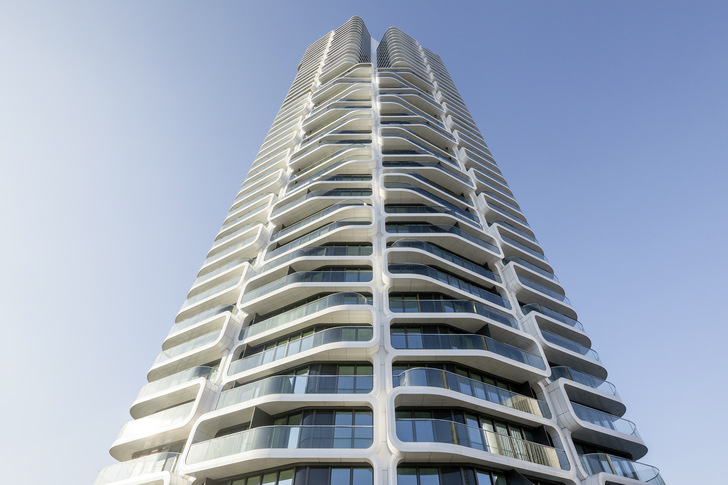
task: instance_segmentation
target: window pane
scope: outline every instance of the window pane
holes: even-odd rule
[[[398,474],[397,485],[418,485],[417,481],[416,468],[398,468]]]
[[[373,474],[372,470],[364,468],[355,468],[353,471],[353,478],[352,485],[372,485],[373,481]]]
[[[490,473],[489,473],[482,471],[476,471],[478,483],[478,485],[493,485],[493,482],[492,482]]]
[[[439,472],[437,468],[420,468],[419,472],[420,478],[420,485],[440,485]]]
[[[286,469],[288,470],[283,470],[279,472],[279,474],[278,485],[292,485],[293,483],[293,478],[294,470],[292,469]]]
[[[276,480],[276,476],[277,474],[278,473],[274,472],[273,473],[269,473],[264,475],[263,477],[262,484],[260,485],[271,485],[275,484]]]
[[[335,485],[350,485],[350,475],[351,471],[350,468],[332,468],[331,473],[331,483]]]

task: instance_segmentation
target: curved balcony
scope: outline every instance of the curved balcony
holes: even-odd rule
[[[588,476],[604,473],[627,478],[655,485],[665,485],[658,468],[612,455],[601,453],[596,453],[592,454],[585,454],[579,456],[582,465]]]
[[[547,296],[551,298],[567,305],[571,306],[570,300],[564,295],[543,285],[540,284],[520,275],[517,275],[519,282],[524,286],[532,290],[534,290]]]
[[[314,425],[280,426],[263,426],[198,443],[192,444],[185,461],[187,465],[213,460],[254,450],[267,449],[304,449],[308,448],[325,449],[362,449],[369,448],[373,442],[373,426],[344,426],[330,425],[326,426]]]
[[[189,317],[174,324],[171,328],[168,334],[169,335],[176,333],[202,322],[227,312],[231,312],[235,311],[235,305],[227,304],[222,304]]]
[[[425,333],[409,334],[392,330],[391,335],[392,346],[396,349],[413,350],[477,350],[491,352],[498,355],[542,370],[546,370],[546,365],[540,356],[483,335],[471,334],[429,334]]]
[[[351,375],[278,375],[273,376],[222,392],[216,409],[220,409],[251,400],[264,396],[282,394],[358,394],[370,392],[373,387],[373,375],[363,375],[359,376]]]
[[[404,442],[429,443],[442,443],[462,446],[489,453],[495,454],[563,470],[570,470],[570,465],[564,450],[502,434],[497,433],[451,421],[432,419],[396,419],[397,437]]]
[[[391,244],[391,248],[405,248],[418,249],[429,253],[436,257],[446,261],[494,282],[502,283],[500,276],[478,265],[455,254],[427,242],[415,239],[400,239]]]
[[[293,251],[284,256],[277,259],[260,267],[258,274],[259,276],[273,269],[298,258],[316,258],[362,256],[371,256],[373,250],[372,246],[344,245],[331,245],[327,246],[312,246]]]
[[[230,279],[211,288],[195,294],[187,299],[182,306],[180,313],[188,309],[197,303],[207,299],[213,296],[234,288],[241,283],[241,277],[238,275]]]
[[[371,171],[371,167],[365,165],[354,163],[364,161],[371,162],[371,156],[363,155],[352,155],[330,165],[319,168],[324,164],[328,163],[330,160],[325,160],[320,163],[317,163],[311,166],[304,171],[293,175],[290,179],[295,183],[289,186],[290,193],[294,193],[299,191],[313,183],[320,181],[330,173],[342,169],[343,173],[367,171]],[[351,168],[343,169],[346,164],[351,164]]]
[[[231,210],[224,222],[221,228],[221,232],[231,226],[235,221],[239,220],[239,216],[244,216],[252,212],[254,207],[262,203],[265,199],[270,198],[271,200],[276,197],[277,194],[270,192],[265,192],[256,197],[243,205]],[[265,204],[270,203],[270,200]]]
[[[317,145],[304,150],[298,150],[291,158],[289,162],[289,167],[293,169],[299,169],[307,163],[313,160],[318,161],[327,158],[331,158],[349,149],[362,148],[370,148],[372,142],[371,135],[367,138],[354,138],[335,140],[321,140]],[[345,145],[343,149],[340,148]]]
[[[548,260],[544,254],[534,249],[527,246],[499,233],[500,238],[505,242],[510,245],[527,254],[528,255],[532,256],[538,260],[548,263]]]
[[[124,481],[133,478],[164,472],[170,472],[174,469],[180,453],[158,453],[118,463],[104,468],[99,473],[93,485],[105,485]]]
[[[218,248],[227,242],[242,234],[243,234],[250,230],[263,225],[259,222],[255,222],[241,227],[230,233],[224,236],[217,238],[216,239],[210,251]]]
[[[355,218],[334,222],[323,227],[315,230],[273,250],[269,250],[264,257],[265,260],[270,260],[289,251],[306,244],[315,239],[344,227],[361,226],[368,226],[372,224],[371,219]]]
[[[260,234],[260,230],[253,235],[233,244],[226,248],[219,251],[216,251],[206,258],[202,266],[201,272],[204,271],[203,276],[207,275],[210,272],[217,270],[219,268],[209,269],[221,262],[233,253],[240,252],[237,256],[242,259],[254,259],[258,252],[259,244],[252,244],[259,240]],[[247,250],[243,251],[244,248],[248,248]]]
[[[395,216],[402,214],[407,214],[420,215],[429,214],[433,216],[425,218],[429,223],[445,223],[452,222],[450,218],[454,218],[480,228],[479,223],[464,220],[462,216],[456,212],[446,207],[438,206],[415,205],[401,204],[390,204],[385,204],[385,210],[386,214]],[[438,217],[437,215],[450,216],[448,217]],[[392,220],[391,216],[388,220]]]
[[[191,401],[153,414],[142,418],[127,422],[121,429],[117,438],[111,448],[115,448],[119,442],[127,442],[133,439],[155,434],[165,429],[180,425],[189,420],[194,409],[195,402]]]
[[[237,268],[246,263],[252,266],[255,262],[255,258],[251,259],[244,257],[238,257],[210,271],[203,274],[195,279],[192,285],[192,288],[203,285],[204,283],[208,283],[216,277],[234,268]]]
[[[278,328],[296,320],[302,319],[321,311],[330,310],[338,306],[361,305],[372,305],[372,298],[364,296],[358,293],[350,292],[342,292],[329,295],[284,312],[264,320],[252,324],[242,330],[240,340],[244,341],[252,337],[275,328]]]
[[[397,223],[386,223],[386,228],[387,232],[392,233],[421,234],[453,234],[495,254],[500,255],[500,250],[493,244],[470,234],[462,230],[455,226],[449,226],[437,224],[419,224]]]
[[[432,299],[428,300],[418,299],[410,299],[398,297],[390,297],[389,302],[391,311],[397,313],[467,313],[479,315],[504,325],[520,330],[518,323],[515,318],[510,315],[503,313],[479,303],[469,300],[458,300]]]
[[[231,376],[314,348],[328,344],[342,342],[367,342],[373,338],[373,328],[369,326],[343,326],[341,327],[334,327],[312,332],[298,339],[289,341],[263,351],[232,362],[227,373]]]
[[[444,206],[454,215],[465,222],[473,225],[481,229],[482,227],[477,216],[417,186],[406,182],[397,182],[385,181],[384,186],[387,190],[396,189],[401,189],[411,191],[437,204]]]
[[[496,190],[508,196],[513,197],[512,193],[509,188],[505,183],[500,180],[493,177],[486,172],[481,171],[478,169],[471,169],[470,172],[472,172],[476,180],[476,186],[480,191],[485,190],[486,189],[477,185],[482,184],[488,188]]]
[[[210,380],[215,380],[217,373],[217,367],[203,366],[198,366],[176,373],[155,381],[148,383],[142,387],[137,396],[136,401],[144,399],[166,390],[191,381],[198,378],[204,378]]]
[[[470,179],[458,173],[447,169],[438,162],[427,162],[405,161],[383,161],[383,168],[387,169],[390,168],[415,168],[436,169],[441,173],[447,176],[453,177],[472,190],[475,186]]]
[[[611,383],[598,377],[563,366],[558,366],[554,367],[551,367],[551,375],[550,379],[553,381],[560,378],[564,378],[610,395],[617,397],[619,397],[615,386]]]
[[[561,313],[539,304],[530,303],[522,307],[523,314],[526,315],[534,311],[567,325],[578,329],[579,330],[584,331],[583,324],[577,320],[569,317]]]
[[[334,204],[286,227],[271,235],[271,241],[275,241],[284,238],[299,229],[314,221],[319,220],[333,213],[345,208],[365,207],[369,207],[371,206],[364,201],[360,200],[352,200]]]
[[[239,305],[248,313],[267,313],[287,302],[272,301],[271,295],[286,287],[292,287],[285,295],[287,301],[300,299],[302,294],[320,290],[320,284],[330,288],[332,283],[336,283],[335,288],[340,291],[344,291],[344,287],[359,283],[368,283],[372,281],[372,269],[357,269],[347,270],[343,268],[339,270],[309,271],[296,272],[252,290],[245,292],[240,301]],[[306,283],[305,287],[301,287],[300,283]],[[266,300],[260,300],[263,296]],[[255,306],[251,302],[256,302]]]
[[[594,350],[571,340],[540,328],[540,331],[546,341],[595,361],[601,362],[598,353]]]
[[[399,374],[399,387],[430,387],[449,390],[466,395],[538,416],[550,419],[552,414],[545,402],[470,378],[447,371],[439,369],[425,367],[409,369]]]
[[[510,302],[506,299],[483,288],[479,287],[461,279],[426,265],[414,263],[390,263],[388,267],[389,272],[393,274],[410,274],[424,276],[443,283],[448,286],[467,293],[507,309],[511,309]]]
[[[356,187],[358,188],[346,189],[342,189],[340,188],[328,190],[325,189],[312,191],[303,196],[276,208],[271,212],[270,217],[275,218],[287,210],[308,200],[314,198],[340,198],[363,197],[368,197],[372,195],[371,189],[365,189]]]
[[[505,265],[513,263],[521,266],[526,268],[531,271],[552,281],[560,284],[559,279],[552,273],[529,262],[517,257],[512,258],[504,258],[503,261]]]
[[[623,418],[576,403],[570,402],[571,405],[576,415],[580,420],[605,428],[632,436],[641,440],[641,438],[634,423]]]
[[[311,176],[312,172],[319,170],[323,167],[332,166],[336,163],[348,160],[369,161],[373,161],[374,156],[370,146],[348,146],[322,158],[309,157],[316,161],[309,160],[306,153],[302,153],[297,159],[292,158],[288,165],[295,171],[292,177],[295,180],[300,180],[301,178]],[[307,165],[306,162],[312,162]]]
[[[216,329],[216,330],[187,341],[183,343],[165,350],[160,353],[155,360],[153,366],[156,366],[161,363],[172,359],[202,347],[217,340],[220,335],[220,329]]]

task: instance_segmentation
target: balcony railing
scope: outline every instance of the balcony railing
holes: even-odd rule
[[[595,475],[602,472],[610,474],[624,477],[655,485],[665,485],[658,468],[612,455],[601,453],[580,455],[581,462],[588,475]]]
[[[580,420],[622,433],[633,436],[637,438],[641,438],[634,423],[623,418],[607,413],[573,402],[571,403],[576,415]]]
[[[434,224],[412,224],[386,223],[386,230],[390,233],[407,233],[444,234],[454,234],[475,244],[499,255],[501,251],[494,245],[484,240],[465,232],[454,226],[449,226]]]
[[[383,168],[420,168],[418,167],[427,168],[435,168],[447,175],[451,176],[472,188],[473,184],[471,180],[453,171],[447,169],[437,162],[429,162],[431,163],[424,162],[402,161],[387,161],[383,162]]]
[[[238,266],[246,262],[252,265],[256,259],[242,258],[237,258],[219,267],[196,278],[192,285],[193,287],[203,282],[210,280],[214,277],[225,272],[230,269]]]
[[[476,302],[468,300],[419,299],[412,299],[396,297],[390,297],[390,311],[398,313],[471,313],[483,316],[487,318],[516,329],[520,329],[516,319],[510,315],[498,311]]]
[[[367,393],[372,390],[373,380],[372,375],[278,375],[225,391],[221,395],[216,409],[220,409],[264,396],[278,394],[354,394]]]
[[[397,419],[397,435],[400,440],[407,442],[432,443],[443,443],[463,446],[481,451],[508,457],[563,470],[570,470],[570,465],[564,450],[471,426],[451,421],[432,419]]]
[[[416,386],[433,387],[441,389],[447,389],[473,397],[545,418],[551,418],[550,410],[545,402],[489,384],[444,370],[432,368],[413,368],[399,373],[399,386]]]
[[[462,334],[408,333],[393,330],[391,334],[392,346],[397,349],[444,350],[479,350],[491,352],[501,356],[543,370],[547,368],[541,356],[498,341],[486,336],[474,334]]]
[[[194,401],[176,406],[145,417],[128,422],[121,428],[117,440],[127,440],[144,436],[156,433],[160,429],[180,424],[188,419],[195,403]]]
[[[300,338],[284,342],[274,347],[232,362],[229,368],[228,374],[232,375],[246,371],[307,350],[331,343],[348,342],[365,342],[371,340],[373,335],[373,328],[368,326],[346,326],[344,327],[334,327],[310,333]]]
[[[236,276],[222,283],[195,295],[187,299],[182,306],[182,309],[186,309],[198,302],[219,293],[223,292],[232,288],[239,284],[240,280],[240,276],[236,275]]]
[[[235,307],[234,305],[222,304],[194,315],[175,324],[171,328],[169,334],[175,333],[192,326],[207,319],[228,311],[232,311]]]
[[[520,243],[508,237],[501,234],[500,236],[502,240],[524,252],[533,256],[536,258],[545,262],[549,262],[545,255],[534,249]]]
[[[503,261],[504,265],[512,262],[525,267],[534,272],[559,284],[558,278],[552,273],[531,263],[520,258],[514,257],[516,258],[505,258]]]
[[[478,221],[477,216],[460,208],[449,202],[431,193],[412,184],[401,182],[385,182],[385,188],[390,189],[403,189],[412,191],[420,195],[448,208],[452,214],[460,219],[464,219],[465,221],[478,227],[482,227]]]
[[[288,323],[308,316],[323,310],[330,309],[337,306],[350,305],[372,305],[372,298],[366,297],[358,293],[350,292],[342,292],[329,295],[276,315],[261,321],[255,322],[250,326],[243,329],[241,336],[241,340],[245,340],[262,332],[279,327]]]
[[[496,224],[506,228],[510,231],[515,233],[536,244],[540,244],[537,238],[516,227],[511,224],[501,220],[496,220],[491,223],[491,225]]]
[[[598,353],[594,350],[577,343],[572,340],[566,338],[548,331],[541,329],[541,332],[545,340],[549,342],[586,357],[601,362]]]
[[[346,245],[331,245],[329,246],[315,246],[304,248],[291,252],[284,256],[262,266],[259,270],[258,274],[263,274],[270,270],[299,257],[337,257],[360,256],[370,256],[372,253],[372,246]]]
[[[355,188],[350,189],[341,189],[321,190],[317,190],[310,192],[305,195],[287,203],[275,209],[271,213],[271,217],[275,217],[290,208],[312,198],[319,197],[346,198],[357,197],[366,197],[371,196],[372,193],[371,189]]]
[[[307,243],[312,240],[338,229],[342,227],[371,225],[371,220],[364,218],[351,218],[332,223],[315,230],[273,250],[267,252],[264,259],[269,260],[280,254],[287,252]]]
[[[422,264],[412,263],[392,263],[387,267],[391,273],[398,274],[414,274],[428,277],[465,292],[488,301],[496,305],[502,306],[507,309],[511,309],[510,302],[506,299],[485,289],[481,288],[461,279],[431,267]]]
[[[179,453],[158,453],[122,462],[103,468],[98,475],[94,485],[105,485],[126,480],[134,477],[167,471],[172,471],[179,457]]]
[[[202,377],[210,380],[214,380],[217,372],[217,367],[203,366],[197,366],[146,384],[142,388],[137,397],[137,401],[162,391],[193,380]]]
[[[216,329],[216,330],[180,344],[163,351],[159,354],[155,360],[154,365],[156,365],[201,347],[214,341],[220,336],[220,329]]]
[[[307,217],[288,226],[275,233],[271,237],[271,241],[275,241],[308,224],[340,209],[350,207],[365,207],[367,206],[366,202],[358,200],[353,200],[334,204]]]
[[[304,271],[291,274],[255,289],[250,291],[246,292],[241,301],[241,306],[262,296],[267,295],[284,287],[290,285],[297,283],[357,283],[370,282],[372,279],[372,269],[360,270]]]
[[[564,378],[611,395],[618,397],[618,394],[615,386],[611,383],[605,380],[580,371],[563,366],[551,367],[551,380],[553,381],[560,378]]]
[[[486,269],[481,266],[471,262],[452,253],[427,242],[414,239],[401,239],[394,242],[391,247],[396,248],[407,248],[420,249],[440,258],[450,262],[462,268],[477,274],[492,281],[501,282],[500,276]]]
[[[533,311],[535,311],[560,322],[583,331],[584,331],[583,324],[577,320],[566,316],[556,311],[538,304],[527,304],[522,307],[522,311],[526,316]]]
[[[524,286],[539,292],[548,296],[558,301],[560,301],[570,306],[571,306],[570,300],[564,295],[556,291],[546,287],[529,279],[522,276],[518,275],[518,279],[520,283]]]
[[[189,465],[259,449],[362,449],[370,447],[373,442],[373,426],[362,426],[310,425],[288,426],[263,426],[202,442],[191,445],[186,461]]]

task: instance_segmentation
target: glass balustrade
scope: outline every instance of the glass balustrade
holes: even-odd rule
[[[510,238],[501,234],[500,235],[501,239],[511,245],[526,253],[531,255],[544,262],[548,262],[546,256],[541,253]]]
[[[360,449],[369,448],[373,442],[373,426],[304,425],[294,426],[264,426],[216,438],[191,445],[186,461],[188,465],[221,458],[249,451],[263,449]]]
[[[396,248],[407,248],[420,249],[463,268],[500,284],[501,280],[500,276],[480,266],[432,244],[423,241],[412,239],[401,239],[394,242],[391,247]]]
[[[354,159],[359,160],[373,160],[373,155],[368,147],[346,147],[335,152],[330,155],[307,166],[301,171],[295,174],[294,179],[299,179],[302,177],[307,176],[313,171],[324,165],[329,163],[348,151],[354,151],[358,152],[365,150],[369,153],[356,155],[351,155],[345,159],[350,160]],[[290,164],[295,165],[295,162],[306,155],[306,153],[301,153],[300,155],[292,157]]]
[[[518,275],[518,279],[521,284],[527,287],[537,291],[546,295],[552,298],[571,306],[571,303],[567,296],[561,294],[554,290],[548,288],[525,277]]]
[[[250,211],[242,213],[229,221],[222,226],[219,232],[221,233],[243,220],[249,219],[256,215],[261,213],[267,210],[268,205],[264,205]]]
[[[433,443],[443,443],[463,446],[481,451],[509,457],[537,464],[569,471],[570,467],[565,451],[560,449],[471,426],[451,421],[432,419],[396,419],[397,437],[404,442]]]
[[[385,188],[390,189],[404,189],[412,191],[448,208],[451,213],[460,219],[465,219],[465,221],[478,227],[483,228],[478,221],[477,216],[466,211],[423,189],[411,184],[403,182],[385,182]]]
[[[267,252],[264,259],[269,260],[279,255],[292,250],[305,244],[312,240],[334,231],[343,227],[370,225],[372,223],[370,219],[364,218],[348,218],[346,219],[329,224],[311,232],[273,250]]]
[[[641,438],[634,423],[628,420],[573,402],[571,404],[577,417],[581,420],[622,433],[633,436],[637,438]]]
[[[340,271],[309,271],[293,273],[289,275],[250,291],[246,292],[241,301],[241,306],[253,300],[269,294],[291,284],[300,283],[353,283],[370,282],[372,279],[372,270],[342,270]]]
[[[559,284],[558,278],[553,274],[531,263],[520,258],[506,258],[502,261],[506,264],[513,262],[525,267]]]
[[[364,120],[373,120],[371,112],[360,112],[352,111],[322,127],[315,130],[301,140],[301,147],[302,149],[313,145],[316,141],[320,140],[325,136],[331,135],[332,136],[347,134],[347,135],[358,134],[371,136],[371,130],[361,131],[339,131],[343,126],[353,122]]]
[[[171,427],[183,423],[189,418],[195,403],[191,401],[139,419],[128,422],[122,427],[116,440],[127,440],[155,433],[161,429]]]
[[[436,280],[454,288],[458,289],[508,309],[511,309],[510,302],[506,299],[483,288],[479,287],[446,273],[425,265],[413,263],[391,263],[388,268],[391,273],[398,274],[415,274],[428,277]]]
[[[324,168],[317,172],[310,174],[313,171],[330,160],[328,159],[324,160],[323,163],[316,163],[303,172],[294,175],[291,179],[297,182],[291,188],[292,192],[297,191],[311,184],[319,181],[329,173],[350,162],[355,161],[364,161],[371,160],[372,156],[360,155],[353,155]]]
[[[371,189],[366,189],[355,188],[351,189],[316,190],[279,207],[272,211],[271,217],[274,217],[280,214],[286,210],[307,200],[316,197],[329,197],[336,198],[359,197],[369,197],[372,193]]]
[[[545,402],[464,376],[444,370],[432,368],[413,368],[399,373],[399,386],[420,386],[447,389],[473,397],[546,418],[551,418],[550,410]]]
[[[494,245],[484,240],[474,236],[454,226],[448,226],[436,224],[413,224],[391,223],[387,223],[386,228],[387,232],[394,233],[434,234],[441,233],[447,233],[456,235],[488,250],[500,255],[500,250]]]
[[[409,170],[392,169],[384,175],[405,175],[416,179],[449,195],[472,208],[473,206],[472,202],[466,199],[464,199],[462,195],[456,193],[451,190],[446,188],[424,176],[419,173],[413,172]],[[393,182],[398,183],[407,184],[413,187],[415,186],[406,182]]]
[[[536,244],[540,244],[537,238],[518,228],[513,225],[501,220],[495,220],[490,225],[497,224],[504,227],[513,232]]]
[[[252,325],[243,329],[241,333],[241,341],[260,333],[286,324],[298,319],[304,318],[315,313],[337,306],[350,305],[372,305],[372,298],[366,297],[358,293],[350,292],[342,292],[329,295],[276,315],[261,321],[253,323]]]
[[[533,311],[535,311],[551,318],[565,324],[576,328],[584,332],[583,324],[577,320],[566,316],[561,313],[539,304],[528,304],[522,307],[522,311],[526,316]]]
[[[423,299],[392,296],[390,298],[390,311],[398,313],[471,313],[483,316],[487,318],[519,330],[519,325],[514,317],[476,302],[468,300]]]
[[[262,266],[257,274],[262,274],[272,269],[299,257],[309,257],[368,256],[372,255],[372,246],[348,245],[332,245],[328,246],[316,246],[304,248],[291,252],[284,256]]]
[[[228,374],[232,375],[246,371],[307,350],[331,343],[348,342],[365,342],[371,340],[373,335],[372,327],[365,327],[348,326],[329,328],[309,333],[300,338],[293,339],[258,353],[245,357],[231,363]]]
[[[210,280],[216,276],[223,273],[228,270],[245,263],[253,264],[254,259],[244,258],[237,258],[217,268],[202,275],[195,279],[192,286],[196,286],[206,281]]]
[[[473,184],[471,180],[455,172],[448,170],[438,163],[434,162],[430,162],[396,161],[383,161],[383,168],[416,168],[420,167],[425,168],[434,168],[462,182],[472,188]]]
[[[541,329],[541,332],[545,340],[549,342],[586,357],[600,362],[599,354],[594,350],[577,343],[572,340],[566,338],[548,331]]]
[[[137,397],[137,401],[162,391],[193,380],[202,377],[210,380],[214,380],[217,372],[217,367],[203,366],[197,366],[146,384],[141,389]]]
[[[617,397],[619,396],[615,386],[611,383],[605,380],[571,368],[563,366],[557,366],[555,367],[551,367],[551,375],[550,379],[553,381],[560,378],[564,378],[586,386]]]
[[[525,226],[530,228],[530,226],[522,216],[517,216],[504,210],[499,208],[492,204],[489,204],[488,207],[491,210],[499,214],[516,221],[521,224]]]
[[[222,304],[194,315],[175,324],[170,328],[169,334],[175,333],[192,326],[207,319],[225,312],[231,311],[234,309],[234,305]]]
[[[392,346],[397,349],[442,350],[479,350],[491,352],[518,362],[544,370],[546,366],[542,358],[538,355],[498,341],[486,336],[473,334],[450,334],[408,333],[392,330],[391,337]]]
[[[596,453],[592,454],[579,455],[581,463],[588,475],[595,475],[602,472],[610,474],[624,477],[654,485],[665,485],[658,468],[616,456],[602,453]]]
[[[218,248],[226,242],[234,238],[239,235],[244,233],[258,226],[262,226],[261,222],[253,222],[242,227],[219,239],[216,239],[213,245],[212,249]]]
[[[134,477],[167,471],[170,472],[174,469],[180,453],[166,453],[158,453],[118,463],[102,469],[98,475],[94,485],[104,485],[123,481]]]
[[[373,380],[371,375],[281,375],[270,377],[222,392],[216,409],[220,409],[264,396],[279,394],[358,394],[367,393],[372,390]]]
[[[491,192],[486,191],[482,193],[491,198],[508,207],[520,213],[522,209],[515,204],[498,195]]]
[[[221,251],[215,253],[209,256],[203,263],[203,267],[212,263],[220,260],[238,250],[244,247],[249,245],[253,242],[258,238],[258,234],[255,234]]]
[[[156,357],[154,364],[158,364],[178,356],[196,349],[214,341],[219,337],[220,331],[219,329],[216,330],[193,339],[176,346],[163,351]]]
[[[260,202],[266,198],[271,196],[275,196],[276,194],[269,192],[265,192],[252,200],[248,202],[243,205],[231,210],[228,216],[229,217],[239,214],[248,215],[250,211],[250,207]],[[232,225],[234,221],[239,219],[236,218],[227,222],[222,225],[221,231]]]
[[[480,182],[495,190],[502,192],[512,197],[510,190],[507,185],[503,182],[497,179],[497,183],[484,177],[478,172],[474,172],[476,179]]]
[[[323,217],[335,212],[340,209],[350,207],[365,207],[369,205],[366,202],[358,200],[353,200],[332,205],[282,229],[271,236],[271,241],[275,241],[308,224]]]
[[[185,309],[200,301],[201,301],[211,296],[229,289],[235,287],[240,281],[240,277],[239,275],[222,283],[202,292],[195,295],[187,299],[181,308]]]

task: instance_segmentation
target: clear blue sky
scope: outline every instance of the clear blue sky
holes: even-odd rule
[[[728,3],[699,1],[360,2],[24,1],[0,1],[0,237],[3,394],[0,407],[2,477],[6,483],[91,484],[98,469],[113,462],[106,450],[129,415],[130,406],[291,82],[305,47],[355,14],[362,16],[375,38],[395,24],[441,55],[596,345],[651,452],[642,461],[660,466],[668,484],[725,484],[727,377],[726,325],[728,129]]]

